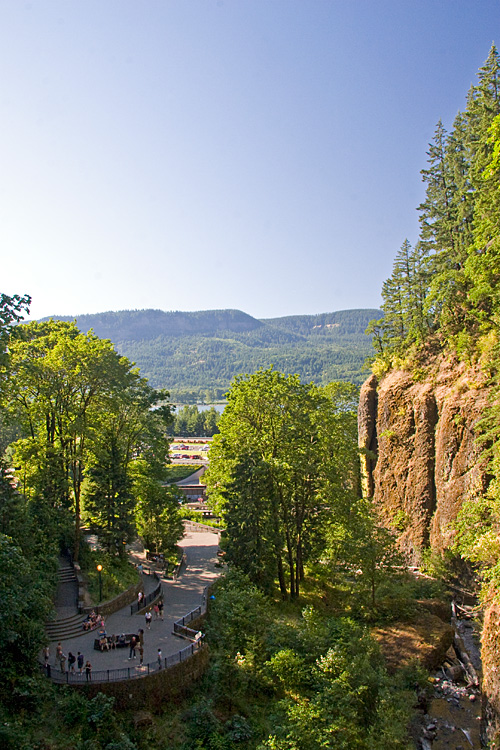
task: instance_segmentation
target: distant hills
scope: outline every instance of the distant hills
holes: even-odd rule
[[[165,387],[170,391],[172,400],[182,403],[217,400],[223,396],[235,375],[273,366],[284,373],[298,373],[303,381],[324,384],[333,380],[342,380],[360,384],[364,378],[363,364],[372,354],[371,339],[364,332],[370,320],[381,317],[381,311],[374,309],[349,310],[315,315],[301,315],[259,320],[239,310],[215,310],[195,312],[168,312],[149,309],[112,312],[75,316],[51,316],[55,320],[75,320],[80,330],[86,332],[92,328],[99,337],[112,340],[118,352],[135,362],[154,387]]]

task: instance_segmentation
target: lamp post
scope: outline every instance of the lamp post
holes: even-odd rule
[[[100,564],[97,565],[97,570],[99,574],[99,602],[103,601],[102,600],[102,567],[104,567]]]

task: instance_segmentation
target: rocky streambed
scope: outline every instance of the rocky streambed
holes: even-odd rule
[[[413,733],[418,750],[480,750],[484,746],[484,728],[482,724],[481,696],[480,691],[481,665],[479,643],[479,625],[474,621],[472,608],[454,608],[451,622],[454,632],[453,644],[447,651],[443,664],[433,672],[429,678],[429,689],[419,696],[419,705],[422,711],[422,715]]]

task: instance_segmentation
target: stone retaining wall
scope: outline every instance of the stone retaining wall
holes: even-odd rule
[[[176,700],[183,695],[190,685],[202,677],[208,665],[209,657],[209,648],[205,645],[188,659],[167,669],[159,670],[147,676],[138,679],[106,683],[88,683],[76,686],[77,690],[82,690],[90,699],[100,692],[115,697],[115,706],[121,710],[130,710],[145,709],[158,712],[166,701]]]
[[[108,616],[137,600],[137,596],[143,587],[142,582],[139,582],[134,585],[114,598],[98,605],[88,606],[83,607],[81,611],[84,615],[90,613],[92,610],[103,616]]]

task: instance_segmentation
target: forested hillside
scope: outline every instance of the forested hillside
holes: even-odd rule
[[[341,380],[359,384],[363,381],[363,365],[371,350],[370,337],[364,334],[368,323],[379,311],[367,309],[259,320],[237,310],[186,312],[165,312],[158,310],[125,311],[79,316],[75,319],[80,330],[86,332],[92,328],[98,337],[110,339],[119,351],[137,364],[152,386],[168,388],[174,401],[193,402],[220,398],[227,390],[233,376],[272,366],[285,373],[298,373],[303,380],[324,384],[333,380]],[[69,317],[53,316],[60,320],[73,320]]]
[[[401,546],[417,561],[435,559],[450,576],[459,571],[458,583],[472,587],[481,580],[484,624],[482,642],[485,691],[494,720],[491,735],[500,738],[500,684],[497,676],[500,659],[499,623],[500,617],[499,519],[500,511],[500,60],[494,45],[468,94],[465,110],[458,114],[449,133],[439,121],[428,154],[428,167],[421,172],[427,189],[425,199],[419,207],[421,232],[414,246],[405,238],[396,256],[392,274],[382,288],[384,318],[370,324],[377,352],[372,377],[363,385],[359,419],[366,492],[373,497],[385,523],[397,530]]]

